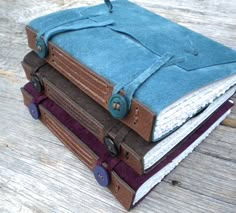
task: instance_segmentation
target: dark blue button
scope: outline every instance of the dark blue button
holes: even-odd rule
[[[41,83],[39,78],[37,77],[39,76],[32,76],[32,82],[35,89],[40,93],[43,91],[43,87]]]
[[[114,157],[118,155],[118,153],[119,153],[116,145],[111,138],[107,137],[105,137],[104,142],[105,145],[107,149],[113,158]]]
[[[29,111],[31,115],[34,119],[39,119],[40,115],[40,112],[37,104],[33,103],[32,102],[29,106]]]
[[[127,101],[125,97],[119,94],[113,94],[109,100],[109,110],[112,116],[117,119],[121,119],[125,117],[128,113],[129,109],[128,110],[128,105]]]
[[[99,184],[100,185],[104,187],[108,186],[110,182],[110,177],[108,172],[103,166],[99,166],[97,165],[94,170],[94,174],[95,178]]]
[[[48,54],[48,48],[43,38],[41,37],[37,39],[36,46],[36,51],[39,57],[41,58],[45,58]]]

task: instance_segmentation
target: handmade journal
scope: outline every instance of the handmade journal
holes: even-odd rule
[[[94,6],[64,10],[41,17],[30,22],[26,27],[29,45],[40,57],[44,59],[95,101],[107,110],[113,118],[119,120],[132,129],[147,141],[159,141],[170,134],[228,90],[236,84],[236,52],[227,47],[175,23],[149,11],[131,2],[120,0]]]
[[[187,156],[227,115],[233,105],[230,101],[226,102],[218,109],[201,125],[188,137],[184,139],[183,143],[176,149],[165,157],[158,165],[146,174],[140,175],[120,159],[115,157],[111,157],[104,145],[92,134],[76,120],[60,107],[46,96],[37,92],[31,83],[27,83],[22,90],[25,105],[29,107],[31,114],[38,115],[41,121],[85,164],[93,171],[96,180],[102,187],[108,187],[112,193],[127,210],[134,206],[157,184]],[[34,108],[32,108],[32,103],[35,103]]]
[[[218,98],[200,113],[192,118],[170,135],[157,143],[146,143],[144,139],[118,120],[113,118],[108,111],[107,111],[73,84],[46,62],[38,57],[36,53],[32,52],[25,56],[22,63],[27,77],[32,83],[35,89],[48,97],[68,113],[72,117],[88,130],[101,142],[105,145],[111,156],[115,157],[116,156],[134,169],[137,173],[142,174],[151,171],[155,166],[159,164],[166,154],[174,151],[183,142],[186,137],[190,137],[191,133],[197,128],[213,113],[231,97],[234,93],[236,88],[232,88],[223,95]]]

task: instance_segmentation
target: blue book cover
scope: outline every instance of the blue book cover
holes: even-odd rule
[[[149,11],[131,2],[120,0],[94,6],[64,10],[38,18],[30,22],[27,28],[36,33],[35,42],[31,46],[41,58],[44,58],[59,71],[63,68],[67,78],[77,85],[82,87],[85,92],[108,110],[109,110],[113,117],[121,120],[148,141],[159,141],[180,127],[193,116],[203,110],[218,97],[222,95],[236,83],[236,52],[227,47],[175,23]],[[83,75],[74,75],[77,71],[74,65],[76,62],[89,69],[94,75],[98,76],[96,84],[86,82],[82,85]],[[49,43],[58,49],[58,58],[54,58],[54,53],[50,47]],[[62,61],[59,56],[63,54],[67,56]],[[150,112],[150,117],[146,116],[145,112]],[[105,88],[94,85],[101,85],[105,84]],[[74,60],[65,63],[68,58]],[[103,82],[99,84],[99,79],[103,79]],[[90,72],[91,80],[94,76]],[[144,106],[139,111],[139,106]]]

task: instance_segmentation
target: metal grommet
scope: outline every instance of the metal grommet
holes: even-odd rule
[[[43,90],[43,85],[41,83],[39,78],[37,77],[39,76],[33,75],[32,78],[32,80],[31,80],[34,87],[37,91],[37,92],[41,93]]]
[[[40,118],[40,113],[38,105],[34,103],[31,103],[28,108],[29,108],[29,111],[32,117],[37,120],[38,119]]]
[[[128,105],[127,101],[125,97],[119,94],[113,94],[109,100],[109,110],[112,116],[117,119],[121,119],[125,117],[128,113],[129,109],[128,110]]]
[[[48,48],[43,38],[41,37],[37,39],[36,46],[36,51],[39,57],[41,58],[45,58],[48,54]]]
[[[99,184],[100,185],[104,187],[108,186],[110,182],[110,176],[107,170],[102,166],[97,165],[94,170],[94,172],[93,170],[95,178]]]

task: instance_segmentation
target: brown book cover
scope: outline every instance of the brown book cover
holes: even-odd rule
[[[43,60],[38,57],[36,53],[32,52],[27,54],[22,62],[27,78],[32,81],[36,89],[40,92],[42,92],[61,107],[69,114],[79,122],[94,135],[98,138],[100,142],[104,143],[112,156],[117,156],[136,171],[137,173],[142,174],[149,172],[164,159],[166,154],[170,153],[180,146],[185,137],[189,137],[197,127],[233,94],[233,90],[228,94],[222,97],[206,110],[194,118],[194,122],[190,125],[186,124],[172,135],[158,143],[146,143],[144,139],[128,127],[112,117],[107,111],[88,96],[52,67]],[[182,134],[182,138],[178,136]]]
[[[113,158],[106,155],[107,151],[103,144],[99,142],[96,138],[65,111],[55,103],[44,95],[37,92],[31,83],[27,83],[21,90],[24,98],[24,104],[29,107],[31,115],[39,117],[43,124],[45,124],[52,132],[56,136],[84,163],[93,171],[95,178],[100,185],[108,188],[116,198],[126,209],[130,209],[139,203],[142,199],[166,175],[188,155],[226,116],[233,105],[230,101],[225,103],[206,120],[190,137],[186,138],[182,144],[173,152],[167,155],[165,159],[149,173],[144,175],[139,175],[131,168],[122,161],[117,158]]]
[[[98,103],[106,109],[108,110],[108,102],[110,97],[111,97],[114,86],[109,82],[105,80],[86,67],[64,52],[62,51],[56,46],[49,42],[49,56],[44,59],[62,74]],[[152,134],[154,122],[156,117],[156,115],[143,105],[136,100],[133,100],[131,108],[128,116],[120,120],[125,124],[131,128],[139,134],[148,142],[150,142]],[[28,38],[28,44],[31,49],[36,51],[36,32],[26,26],[26,30]],[[141,120],[143,122],[137,122]]]

